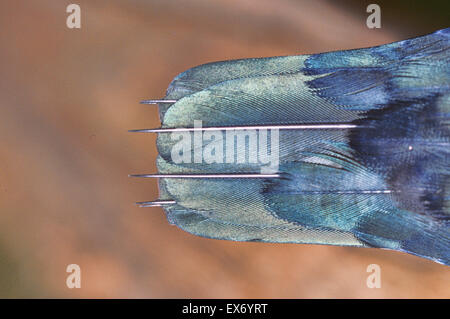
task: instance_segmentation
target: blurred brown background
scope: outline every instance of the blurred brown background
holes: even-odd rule
[[[175,75],[193,66],[207,62],[237,58],[300,54],[377,45],[427,33],[450,25],[448,1],[437,2],[379,1],[382,12],[382,29],[370,30],[365,26],[367,1],[212,0],[170,1],[166,0],[28,1],[3,0],[0,4],[0,297],[90,297],[209,298],[398,297],[449,298],[449,268],[417,257],[390,251],[309,245],[241,243],[204,239],[186,233],[168,224],[160,208],[138,209],[133,202],[157,198],[156,181],[129,179],[127,174],[155,172],[155,136],[127,133],[128,129],[159,126],[156,108],[137,104],[140,99],[163,97],[166,87]],[[366,267],[373,263],[380,264],[382,272],[382,289],[366,288]],[[66,288],[66,266],[73,263],[80,265],[82,274],[82,289]],[[71,2],[81,5],[82,29],[68,29],[66,8]]]

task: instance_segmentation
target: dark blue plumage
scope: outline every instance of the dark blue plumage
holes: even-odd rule
[[[227,61],[208,64],[193,68],[176,77],[169,87],[165,99],[172,103],[159,103],[163,131],[158,133],[158,169],[160,174],[177,174],[182,176],[160,178],[160,199],[170,221],[189,232],[206,237],[242,241],[287,242],[387,248],[407,252],[449,265],[450,261],[450,63],[450,28],[425,36],[371,48],[298,56]],[[273,177],[261,178],[215,178],[204,176],[189,178],[188,174],[258,174],[264,171],[262,163],[249,161],[248,149],[240,148],[235,144],[217,143],[226,139],[225,128],[251,126],[259,127],[272,126],[283,127],[278,132],[279,161]],[[179,140],[173,137],[172,128],[193,128],[195,120],[202,120],[202,127],[217,127],[213,134],[199,131],[203,139],[200,144],[193,142],[189,147],[191,153],[214,149],[215,161],[178,162],[173,159],[173,150]],[[237,157],[248,161],[227,163],[226,154],[232,150]],[[276,144],[271,140],[266,144],[273,150]],[[250,147],[251,139],[248,135],[244,146]]]

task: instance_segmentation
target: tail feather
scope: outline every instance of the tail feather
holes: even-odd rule
[[[287,242],[387,248],[406,252],[449,265],[450,239],[449,229],[450,203],[450,28],[425,36],[371,48],[299,56],[236,60],[212,63],[190,69],[176,77],[169,86],[165,99],[177,102],[158,104],[163,128],[191,128],[199,119],[204,127],[222,127],[213,133],[200,132],[201,141],[196,143],[192,133],[187,132],[189,141],[183,151],[191,154],[186,162],[173,159],[179,140],[169,132],[159,132],[157,142],[159,156],[157,166],[160,174],[190,174],[259,173],[263,166],[261,162],[250,162],[248,155],[252,137],[247,136],[243,145],[227,144],[224,127],[283,125],[305,125],[301,128],[280,130],[278,135],[279,164],[273,178],[160,178],[160,198],[168,203],[163,206],[170,221],[188,232],[205,237],[243,241]],[[214,152],[215,161],[194,160],[194,153]],[[227,162],[226,153],[232,151],[236,158],[247,160]],[[336,129],[323,129],[324,124],[346,124]],[[276,143],[268,139],[264,145],[272,150]]]

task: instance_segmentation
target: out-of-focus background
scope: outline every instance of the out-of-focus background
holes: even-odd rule
[[[381,7],[382,29],[368,29],[366,23],[368,1],[224,0],[116,0],[26,1],[2,0],[0,7],[0,297],[91,297],[207,298],[400,297],[449,298],[450,294],[449,268],[418,257],[391,251],[311,245],[239,243],[205,239],[188,234],[167,223],[162,208],[138,209],[133,202],[157,199],[157,181],[130,179],[127,174],[155,172],[155,135],[127,133],[127,129],[158,127],[157,108],[137,104],[141,99],[163,97],[167,86],[175,75],[193,66],[213,61],[239,58],[302,54],[371,46],[425,34],[448,26],[450,10],[448,1],[376,1]],[[368,264],[381,265],[382,286],[379,290],[366,288]],[[66,8],[71,2],[81,6],[81,29],[68,29]],[[68,289],[66,266],[77,263],[81,268],[81,289]]]

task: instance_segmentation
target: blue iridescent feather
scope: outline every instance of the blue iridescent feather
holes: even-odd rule
[[[226,61],[207,64],[190,69],[177,76],[169,86],[165,99],[177,101],[158,105],[163,128],[192,128],[195,120],[201,120],[203,127],[233,127],[238,126],[352,124],[344,129],[285,129],[279,131],[279,153],[278,178],[159,178],[160,198],[170,203],[163,205],[170,222],[191,233],[205,237],[241,241],[284,242],[386,248],[410,253],[450,266],[450,27],[429,35],[371,48],[307,55]],[[237,173],[256,174],[261,171],[261,163],[226,163],[227,143],[223,144],[223,161],[209,162],[174,162],[172,151],[177,142],[169,132],[160,132],[157,138],[159,174],[228,174]],[[190,151],[206,151],[209,139],[193,146]],[[233,146],[233,152],[239,157],[247,151]]]

